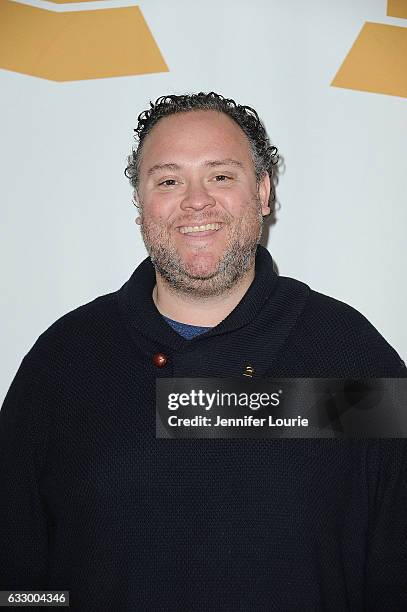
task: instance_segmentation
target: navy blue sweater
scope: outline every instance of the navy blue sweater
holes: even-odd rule
[[[364,317],[349,306],[315,292],[302,283],[275,275],[269,253],[259,246],[255,280],[238,306],[222,323],[190,341],[180,336],[165,322],[153,304],[154,269],[147,258],[119,291],[100,297],[64,316],[44,333],[24,359],[10,389],[0,416],[0,589],[69,589],[72,610],[85,612],[150,610],[171,611],[283,611],[407,610],[406,444],[404,440],[274,439],[155,439],[155,378],[160,377],[241,377],[249,362],[258,377],[406,377],[403,361]],[[168,356],[166,366],[157,369],[152,359],[158,351]]]

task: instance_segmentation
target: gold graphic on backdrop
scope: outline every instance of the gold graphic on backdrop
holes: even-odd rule
[[[56,81],[69,81],[167,72],[168,68],[138,6],[68,12],[54,12],[6,0],[0,0],[0,68]]]
[[[388,0],[387,5],[387,15],[390,16],[403,18],[407,18],[407,0]]]
[[[331,84],[333,86],[351,89],[391,95],[403,97],[407,97],[407,28],[405,27],[366,22]],[[407,16],[407,0],[388,0],[388,14],[400,16]]]

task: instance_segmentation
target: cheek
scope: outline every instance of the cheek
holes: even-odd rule
[[[169,198],[155,198],[153,199],[149,199],[143,203],[143,213],[145,220],[146,220],[158,223],[163,223],[167,221],[174,213],[176,209],[175,203]]]
[[[224,200],[224,207],[233,217],[238,218],[242,218],[248,215],[252,215],[253,213],[257,213],[258,204],[257,203],[256,194],[254,194],[244,190],[237,193],[231,194],[226,198]]]
[[[158,224],[162,224],[165,219],[162,209],[158,206],[153,205],[149,202],[147,206],[146,204],[143,205],[142,214],[143,221],[146,223]]]

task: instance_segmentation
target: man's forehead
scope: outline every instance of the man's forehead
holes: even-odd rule
[[[161,118],[156,123],[151,129],[150,133],[146,136],[146,141],[150,139],[155,135],[161,138],[168,133],[184,135],[190,132],[202,130],[214,134],[218,132],[240,139],[242,142],[248,138],[243,130],[237,122],[225,113],[215,110],[193,110],[185,112],[177,112]]]
[[[249,141],[246,135],[238,124],[226,114],[212,110],[181,112],[161,118],[146,137],[142,147],[142,158],[163,155],[164,159],[154,159],[149,168],[168,163],[178,163],[178,161],[167,156],[172,153],[184,152],[196,158],[201,157],[200,164],[213,165],[224,163],[237,166],[243,166],[249,156],[251,158],[251,149]]]

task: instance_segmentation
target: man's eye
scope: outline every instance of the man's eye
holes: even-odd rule
[[[167,179],[159,183],[160,186],[174,186],[176,184],[176,180],[174,179]]]
[[[225,175],[217,175],[215,178],[216,182],[224,182],[230,179],[231,178]]]

